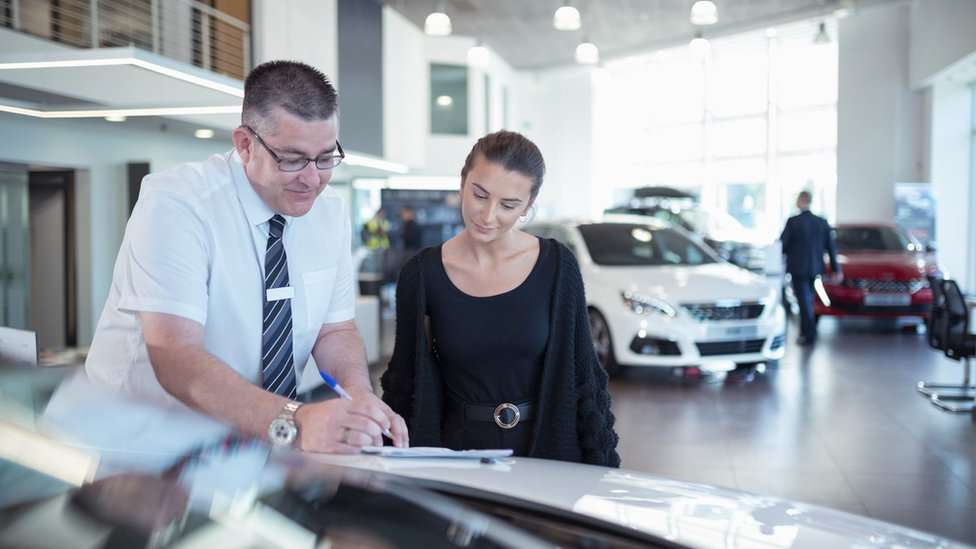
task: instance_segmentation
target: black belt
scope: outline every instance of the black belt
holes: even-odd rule
[[[516,403],[502,403],[495,406],[463,403],[451,400],[449,405],[452,412],[462,416],[466,420],[476,421],[493,422],[502,429],[511,429],[523,421],[527,421],[533,418],[535,406],[533,402],[527,401]]]

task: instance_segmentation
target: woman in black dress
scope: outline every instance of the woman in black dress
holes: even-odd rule
[[[385,401],[407,421],[414,446],[442,446],[456,449],[513,448],[515,455],[619,466],[606,374],[598,364],[588,330],[586,302],[579,267],[571,251],[554,240],[537,238],[517,229],[539,193],[545,169],[542,155],[533,143],[518,133],[502,131],[482,137],[470,152],[461,173],[461,212],[465,229],[440,246],[424,249],[402,267],[396,291],[397,314],[395,350],[382,381]]]

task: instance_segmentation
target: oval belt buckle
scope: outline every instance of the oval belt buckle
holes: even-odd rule
[[[502,403],[496,407],[493,414],[495,423],[501,428],[506,429],[510,429],[516,426],[520,420],[520,412],[518,407],[511,403]],[[500,415],[506,410],[511,410],[514,415],[514,419],[510,422],[505,422]]]

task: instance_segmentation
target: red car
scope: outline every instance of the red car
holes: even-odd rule
[[[815,303],[815,315],[891,317],[910,316],[927,317],[933,299],[927,277],[937,273],[938,269],[931,252],[906,232],[894,225],[876,224],[841,224],[835,228],[835,238],[839,260],[844,276],[838,282],[828,274],[823,277],[824,287],[829,303],[825,303],[819,291]]]

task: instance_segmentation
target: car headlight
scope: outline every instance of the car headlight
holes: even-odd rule
[[[644,315],[652,313],[662,314],[668,317],[672,317],[676,316],[676,311],[674,307],[662,300],[625,291],[620,293],[625,305],[636,314]]]

